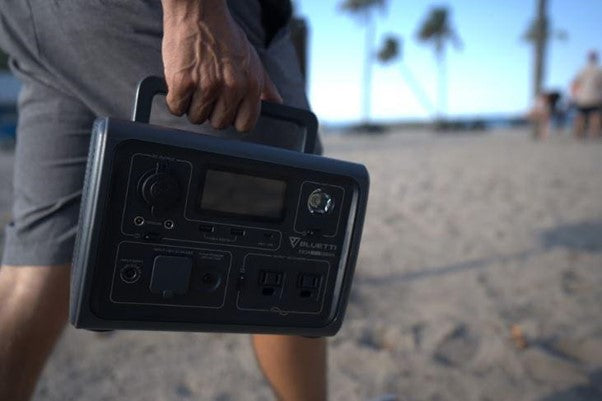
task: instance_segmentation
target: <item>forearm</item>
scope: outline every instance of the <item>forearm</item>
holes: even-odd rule
[[[170,73],[170,67],[182,56],[182,52],[172,53],[169,49],[184,49],[189,51],[194,58],[189,60],[193,68],[200,58],[205,60],[221,56],[220,50],[224,50],[224,55],[229,53],[224,47],[229,45],[225,39],[235,31],[237,27],[229,12],[226,0],[162,0],[164,36],[163,51],[166,72]],[[244,38],[239,36],[239,40]]]
[[[210,21],[216,17],[220,17],[227,13],[229,13],[226,0],[161,0],[163,9],[164,23],[172,23],[185,22],[193,19],[197,21]]]
[[[253,128],[258,118],[260,107],[260,99],[275,101],[281,101],[280,95],[265,71],[254,49],[248,41],[245,34],[231,16],[225,0],[162,0],[163,10],[163,31],[162,53],[165,77],[168,85],[167,105],[172,113],[179,116],[186,114],[192,123],[199,124],[209,119],[214,128],[225,128],[229,125],[233,125],[240,131],[247,131]]]

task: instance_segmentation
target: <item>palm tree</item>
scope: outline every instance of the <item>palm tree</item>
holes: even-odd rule
[[[545,74],[546,54],[548,41],[553,38],[564,40],[567,38],[566,32],[561,30],[553,30],[547,15],[547,0],[537,0],[536,17],[531,23],[523,35],[523,40],[534,45],[533,91],[532,98],[537,99],[542,92],[542,88]],[[533,122],[533,136],[536,137],[540,131],[540,121]]]
[[[535,58],[534,95],[538,95],[540,93],[543,79],[545,54],[547,41],[548,21],[546,14],[547,0],[538,0],[537,9],[537,17],[534,23],[533,36],[532,36],[535,42]]]
[[[438,84],[438,102],[437,113],[440,120],[446,110],[447,92],[447,87],[445,69],[445,52],[447,43],[450,42],[457,48],[461,47],[462,43],[458,35],[452,25],[450,18],[450,10],[446,7],[433,7],[430,11],[417,32],[417,39],[421,42],[433,45],[438,66],[439,71]]]
[[[389,63],[400,57],[401,71],[406,82],[416,98],[421,104],[427,112],[431,113],[435,110],[428,96],[420,84],[403,61],[402,52],[402,39],[389,34],[385,38],[380,49],[377,54],[378,60],[382,63]]]
[[[566,32],[562,30],[553,30],[547,15],[547,0],[537,0],[536,17],[531,23],[525,32],[522,37],[523,40],[534,45],[533,95],[535,99],[541,92],[545,74],[546,54],[548,41],[553,38],[561,40],[565,40],[568,36]]]
[[[366,125],[370,118],[370,99],[372,71],[372,65],[374,57],[373,51],[375,31],[374,10],[378,8],[383,10],[388,0],[343,0],[339,5],[340,9],[357,17],[361,23],[366,25],[365,52],[363,71],[362,106],[363,114],[363,121]]]
[[[396,37],[392,35],[389,35],[384,38],[383,43],[380,49],[377,54],[377,57],[380,62],[386,63],[392,61],[396,58],[401,56],[401,41]]]

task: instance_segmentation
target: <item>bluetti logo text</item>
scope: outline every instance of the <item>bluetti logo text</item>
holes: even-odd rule
[[[295,248],[299,242],[301,238],[299,237],[297,237],[289,236],[289,240],[292,248]]]
[[[289,240],[292,248],[301,248],[312,249],[322,251],[337,251],[337,245],[303,240],[299,237],[289,236]]]

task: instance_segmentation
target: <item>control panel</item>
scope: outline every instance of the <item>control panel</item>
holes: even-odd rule
[[[92,136],[90,157],[87,168],[72,279],[71,320],[76,327],[98,330],[119,329],[213,331],[296,334],[312,336],[333,335],[340,327],[349,295],[367,200],[368,176],[364,166],[319,156],[108,118],[97,121]]]

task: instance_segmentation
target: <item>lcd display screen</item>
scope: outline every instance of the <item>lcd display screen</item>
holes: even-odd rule
[[[284,181],[217,170],[207,170],[200,206],[203,211],[214,211],[261,218],[276,219],[282,218],[286,186]]]

